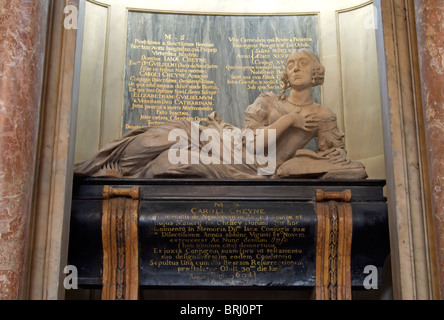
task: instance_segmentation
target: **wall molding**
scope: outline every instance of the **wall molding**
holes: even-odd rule
[[[67,260],[72,188],[75,134],[78,93],[79,65],[81,55],[82,31],[81,27],[83,23],[79,21],[80,28],[68,30],[64,28],[65,15],[64,10],[65,5],[71,4],[79,8],[79,20],[83,17],[84,0],[52,1],[51,24],[48,34],[49,39],[45,64],[46,78],[44,82],[44,96],[40,118],[39,143],[36,186],[33,197],[34,213],[30,226],[32,231],[29,240],[28,251],[29,263],[27,267],[27,291],[26,298],[34,300],[48,300],[63,299],[65,294],[63,283],[64,276],[63,269],[67,264]]]
[[[393,284],[393,294],[395,299],[438,299],[438,288],[436,254],[434,247],[434,236],[428,180],[424,128],[422,121],[422,108],[417,46],[413,2],[404,0],[375,0],[382,28],[377,29],[377,35],[380,75],[387,185]]]

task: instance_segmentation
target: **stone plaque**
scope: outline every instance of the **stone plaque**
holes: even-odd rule
[[[140,282],[150,286],[288,286],[313,286],[315,282],[315,238],[316,230],[314,209],[312,204],[297,205],[293,202],[272,203],[268,202],[231,201],[215,202],[210,201],[196,202],[160,202],[142,204],[141,210],[145,213],[139,237],[141,255],[145,257],[140,266]]]
[[[286,57],[294,50],[300,48],[309,48],[318,54],[318,15],[256,16],[232,16],[175,14],[129,11],[128,16],[127,49],[126,58],[122,134],[139,127],[157,125],[172,119],[181,119],[193,121],[201,121],[214,110],[226,121],[238,127],[243,127],[245,109],[262,93],[271,91],[278,94],[282,88],[281,75]],[[313,88],[313,98],[320,103],[320,88]]]

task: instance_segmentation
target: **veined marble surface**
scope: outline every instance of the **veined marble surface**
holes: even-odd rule
[[[213,111],[217,111],[221,118],[238,127],[243,128],[244,111],[261,93],[272,92],[278,95],[282,87],[281,75],[283,71],[286,57],[294,50],[300,48],[309,48],[318,54],[318,15],[260,16],[188,15],[141,12],[128,12],[128,25],[123,118],[123,133],[129,132],[125,124],[145,126],[151,123],[146,120],[154,119],[161,122],[171,119],[170,106],[175,111],[187,113],[188,117],[181,114],[180,118],[197,117],[204,118]],[[208,104],[209,110],[186,111],[188,97]],[[186,83],[196,76],[203,76],[197,82],[197,88],[190,93],[190,87],[195,83]],[[321,102],[320,86],[313,90],[314,101]],[[162,88],[158,84],[170,84],[170,90],[163,94],[159,93]],[[200,48],[208,48],[214,52],[203,52]],[[205,91],[214,91],[215,95],[209,96]],[[198,51],[180,51],[185,49]],[[211,89],[204,89],[204,84]],[[158,124],[152,120],[153,125]],[[144,103],[140,101],[152,101]]]

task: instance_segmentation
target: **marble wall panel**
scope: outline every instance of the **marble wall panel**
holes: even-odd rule
[[[364,162],[371,178],[385,178],[384,163],[383,133],[381,115],[381,103],[379,83],[378,62],[376,51],[376,39],[374,19],[375,13],[373,3],[363,6],[359,6],[349,10],[338,12],[339,53],[341,61],[341,76],[343,107],[343,113],[346,149],[350,158]]]
[[[278,94],[282,87],[281,76],[285,59],[296,48],[309,48],[319,54],[318,35],[318,15],[239,16],[170,14],[130,11],[128,15],[128,27],[122,134],[138,126],[156,125],[170,119],[201,120],[213,111],[217,111],[224,120],[238,127],[243,127],[245,109],[262,93],[272,91]],[[320,103],[320,86],[313,90],[314,98]],[[191,100],[203,102],[201,104],[190,104]],[[190,111],[187,106],[197,110]]]
[[[104,84],[104,80],[106,73],[106,63],[107,41],[108,7],[99,5],[92,2],[86,1],[85,29],[89,31],[85,33],[83,41],[83,54],[86,58],[82,60],[79,99],[79,106],[77,122],[82,124],[76,134],[76,150],[78,150],[75,161],[86,158],[101,146],[102,118]],[[88,144],[84,143],[88,140]]]

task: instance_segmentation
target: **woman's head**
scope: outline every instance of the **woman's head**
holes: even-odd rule
[[[289,62],[294,55],[302,53],[310,60],[313,67],[312,70],[312,87],[324,84],[325,70],[324,66],[320,63],[319,59],[315,53],[311,50],[307,49],[300,49],[294,51],[287,57],[285,65],[285,69],[282,75],[281,79],[283,82],[283,88],[279,97],[283,98],[286,90],[291,87],[289,80],[287,66]]]

